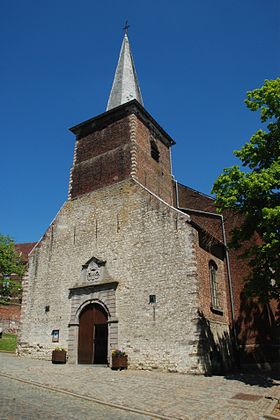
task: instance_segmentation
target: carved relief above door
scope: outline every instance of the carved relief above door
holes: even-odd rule
[[[69,323],[69,344],[68,349],[69,363],[89,363],[106,364],[111,350],[117,347],[118,341],[118,321],[116,317],[116,290],[118,286],[118,281],[113,279],[109,274],[106,268],[106,261],[102,261],[92,256],[81,268],[81,274],[77,281],[69,290],[69,298],[71,302],[71,313]]]
[[[107,281],[109,280],[109,276],[106,269],[105,264],[106,266],[106,261],[103,261],[98,259],[94,257],[93,257],[85,263],[82,267],[81,274],[81,281],[83,284],[88,283],[93,283]]]

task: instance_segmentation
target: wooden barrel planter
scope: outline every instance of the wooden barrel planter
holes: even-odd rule
[[[128,363],[128,359],[127,355],[112,355],[112,362],[111,369],[114,370],[118,370],[127,369]]]
[[[57,364],[65,364],[66,362],[66,351],[64,350],[53,350],[52,353],[52,363]]]

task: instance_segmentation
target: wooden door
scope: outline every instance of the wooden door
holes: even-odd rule
[[[81,312],[79,320],[78,356],[78,363],[83,364],[106,364],[107,362],[108,329],[107,320],[107,314],[101,306],[96,304],[90,304]]]
[[[83,364],[92,364],[93,362],[93,313],[92,306],[90,305],[84,309],[80,315],[79,330],[78,354],[78,363]]]

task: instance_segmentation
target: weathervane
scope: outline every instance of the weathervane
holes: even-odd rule
[[[123,29],[124,30],[126,35],[128,34],[128,30],[130,26],[129,24],[128,26],[128,20],[126,20],[125,25]]]

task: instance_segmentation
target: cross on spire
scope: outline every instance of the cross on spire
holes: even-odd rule
[[[126,20],[125,25],[123,29],[125,32],[125,34],[128,34],[128,30],[130,26],[129,24],[128,26],[128,20]]]

